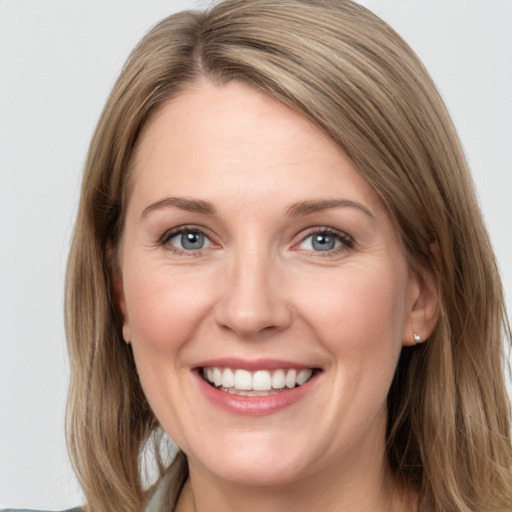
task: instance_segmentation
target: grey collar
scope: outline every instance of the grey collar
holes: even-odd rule
[[[188,466],[186,456],[180,451],[176,456],[167,471],[155,485],[149,496],[149,500],[143,512],[172,512],[176,505],[182,489],[188,477]]]

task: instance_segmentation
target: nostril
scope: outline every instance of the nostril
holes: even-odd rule
[[[227,303],[219,304],[216,314],[216,321],[221,328],[232,331],[241,337],[245,337],[249,338],[262,333],[268,333],[280,331],[290,325],[291,315],[285,304],[279,304],[279,298],[276,297],[273,301],[268,301],[261,299],[252,302],[248,301],[241,302],[227,301]]]
[[[279,286],[280,279],[276,274],[275,265],[270,254],[258,250],[261,245],[261,240],[257,240],[257,244],[249,243],[243,252],[237,253],[231,271],[227,273],[219,291],[219,298],[215,306],[215,316],[217,324],[225,329],[229,329],[242,337],[250,337],[263,332],[277,331],[289,325],[291,316],[286,301]]]
[[[237,311],[225,315],[220,324],[224,329],[228,329],[243,337],[250,337],[260,333],[278,330],[280,327],[270,313],[261,313],[257,314],[252,312],[250,313]]]

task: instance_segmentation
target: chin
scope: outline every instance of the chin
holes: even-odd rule
[[[237,460],[228,459],[222,462],[222,464],[208,469],[218,477],[223,480],[237,485],[246,486],[263,487],[282,486],[297,481],[300,477],[300,473],[298,468],[292,464],[282,464],[277,465],[267,459],[267,461],[241,460],[237,458]]]
[[[223,448],[220,442],[210,452],[206,449],[196,458],[193,453],[189,458],[189,464],[198,464],[218,478],[238,485],[257,486],[274,486],[285,485],[299,479],[305,468],[304,442],[299,443],[302,449],[290,443],[289,436],[279,435],[270,440],[268,434],[258,436],[253,433],[247,436],[248,442],[244,442],[244,436],[237,440],[235,435],[225,443]]]

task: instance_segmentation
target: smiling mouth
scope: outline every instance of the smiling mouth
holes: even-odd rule
[[[200,374],[207,383],[219,390],[232,394],[242,396],[266,396],[280,393],[303,385],[309,381],[315,373],[316,369],[296,369],[290,368],[286,369],[264,370],[250,371],[243,369],[238,369],[214,367],[205,367],[200,370]]]

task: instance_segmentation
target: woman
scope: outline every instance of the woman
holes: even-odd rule
[[[284,510],[503,511],[512,509],[512,483],[508,401],[501,372],[503,334],[509,334],[500,281],[460,145],[448,115],[429,76],[410,49],[385,23],[351,1],[225,1],[204,14],[182,13],[164,20],[135,48],[108,101],[91,144],[68,269],[67,326],[72,375],[69,403],[69,446],[90,510]],[[148,458],[162,475],[149,493],[145,491],[141,465]],[[160,427],[181,449],[170,469]]]

